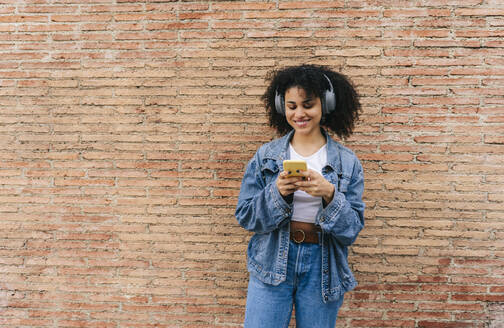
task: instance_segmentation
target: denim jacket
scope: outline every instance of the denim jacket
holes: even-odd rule
[[[242,182],[235,215],[240,225],[244,228],[255,233],[250,240],[247,252],[248,258],[247,265],[249,272],[264,283],[277,285],[286,280],[287,261],[289,247],[290,221],[294,205],[286,201],[277,189],[276,180],[279,173],[283,171],[283,160],[289,159],[289,143],[295,131],[292,131],[283,137],[261,146],[248,164]],[[354,242],[364,225],[364,211],[365,205],[362,200],[364,185],[363,168],[353,152],[332,139],[326,132],[322,130],[327,140],[327,164],[322,170],[322,175],[335,186],[334,196],[331,202],[320,208],[316,216],[315,223],[321,227],[322,267],[322,298],[324,302],[337,300],[346,292],[352,290],[357,284],[348,264],[348,246]]]

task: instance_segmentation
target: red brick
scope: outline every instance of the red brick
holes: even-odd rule
[[[415,327],[415,321],[413,320],[364,320],[354,319],[356,320],[351,320],[351,327],[406,327]]]

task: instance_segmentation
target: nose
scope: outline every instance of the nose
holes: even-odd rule
[[[305,112],[303,108],[301,107],[303,106],[298,106],[295,111],[295,117],[297,117],[301,118],[305,116]]]

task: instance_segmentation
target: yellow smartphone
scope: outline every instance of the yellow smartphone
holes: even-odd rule
[[[306,171],[307,169],[307,165],[306,161],[302,160],[284,160],[283,163],[283,170],[289,172],[289,176],[301,176],[300,171]]]

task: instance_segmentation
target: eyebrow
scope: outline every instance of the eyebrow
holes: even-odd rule
[[[306,99],[302,101],[302,103],[306,103],[310,102],[314,100],[314,98],[306,98]],[[287,103],[290,103],[295,104],[295,102],[293,101],[287,101]]]

